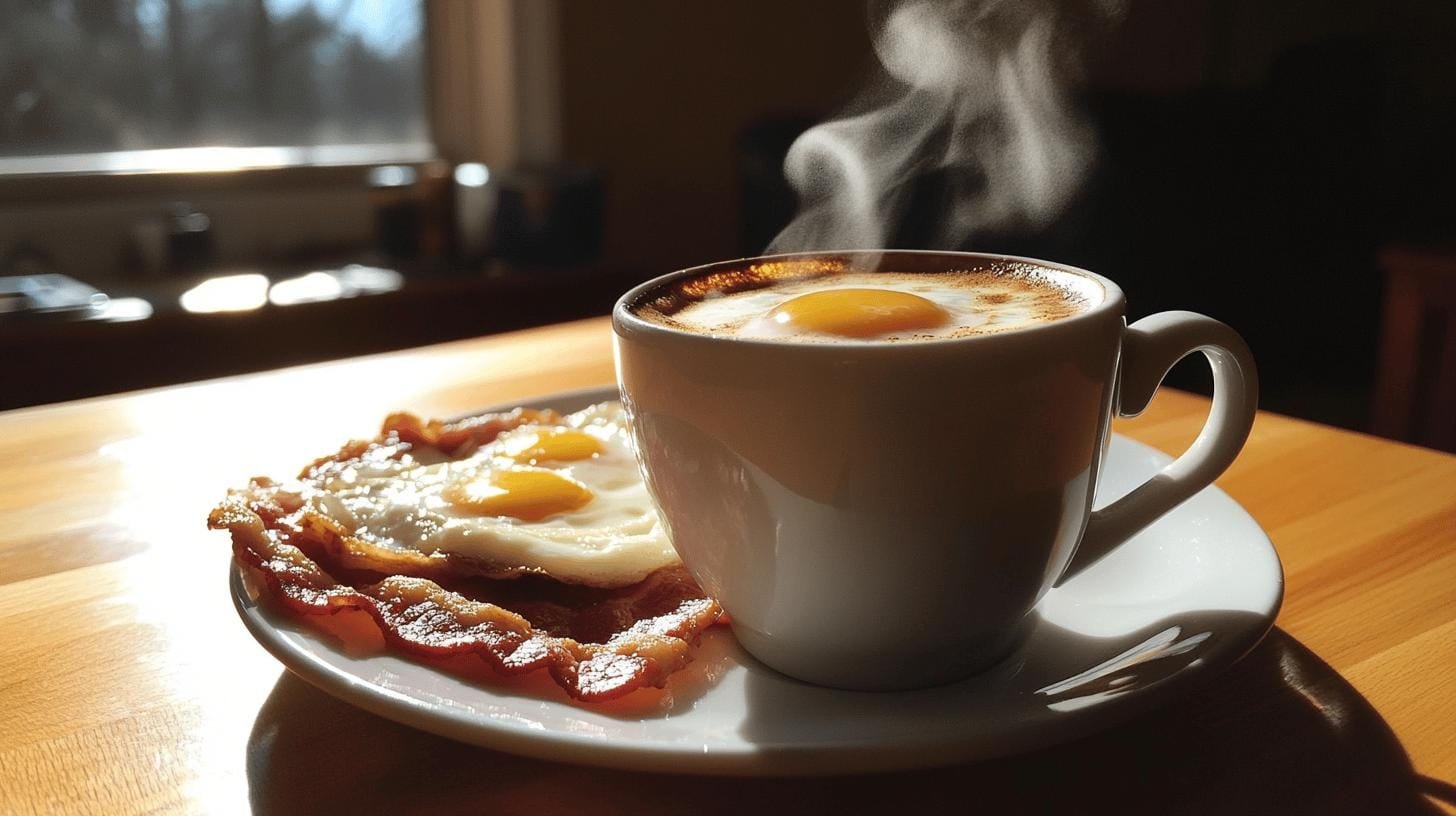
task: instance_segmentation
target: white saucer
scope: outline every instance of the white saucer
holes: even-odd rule
[[[331,638],[276,611],[249,591],[238,567],[232,569],[231,586],[238,612],[254,637],[292,671],[327,692],[387,718],[465,742],[540,758],[637,770],[734,775],[776,775],[846,773],[940,765],[1014,753],[1072,739],[1122,720],[1189,689],[1244,656],[1271,627],[1282,598],[1282,572],[1276,553],[1259,525],[1228,495],[1212,486],[1043,600],[1034,630],[1024,647],[996,669],[960,684],[916,692],[869,693],[828,690],[785,678],[743,653],[724,626],[707,633],[693,664],[647,705],[600,707],[572,703],[548,684],[474,682],[390,655],[346,655]],[[1114,436],[1098,503],[1120,496],[1163,466],[1169,457],[1132,440]],[[567,411],[617,396],[614,389],[542,397],[534,403]]]

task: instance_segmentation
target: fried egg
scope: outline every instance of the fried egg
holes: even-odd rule
[[[546,573],[560,581],[603,587],[627,586],[663,567],[679,563],[640,476],[632,449],[625,414],[620,403],[607,401],[570,415],[557,425],[525,425],[506,432],[463,459],[429,462],[407,456],[398,460],[362,461],[325,478],[308,497],[315,509],[351,527],[356,537],[384,546],[429,554],[447,553]]]

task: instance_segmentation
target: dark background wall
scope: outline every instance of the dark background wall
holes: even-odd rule
[[[841,105],[863,80],[872,61],[863,5],[842,0],[808,0],[788,3],[771,0],[689,4],[667,0],[648,0],[627,6],[604,3],[564,3],[561,9],[564,147],[567,158],[604,171],[608,195],[604,253],[607,263],[636,264],[645,271],[673,269],[739,254],[739,219],[744,204],[739,197],[737,142],[747,128],[774,117],[825,116]]]

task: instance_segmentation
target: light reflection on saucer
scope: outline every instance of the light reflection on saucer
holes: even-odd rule
[[[1163,679],[1186,668],[1197,666],[1197,659],[1182,663],[1162,664],[1157,668],[1164,669],[1148,677],[1146,672],[1129,673],[1152,662],[1190,653],[1211,637],[1212,633],[1206,631],[1178,640],[1182,628],[1175,625],[1161,631],[1144,641],[1111,658],[1076,675],[1037,689],[1035,693],[1059,700],[1046,704],[1048,708],[1058,711],[1071,711],[1097,704]],[[1063,696],[1081,690],[1074,696]]]

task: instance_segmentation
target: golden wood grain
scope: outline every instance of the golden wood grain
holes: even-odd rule
[[[203,530],[205,512],[226,489],[253,474],[284,474],[348,437],[369,435],[391,409],[444,416],[554,391],[606,384],[613,380],[609,327],[602,319],[388,355],[0,414],[0,812],[130,813],[379,811],[440,813],[465,808],[506,812],[741,812],[793,800],[809,813],[873,807],[1031,806],[1055,810],[1125,806],[1206,812],[1365,812],[1370,802],[1392,803],[1400,813],[1456,798],[1456,543],[1456,457],[1268,414],[1260,416],[1246,451],[1219,483],[1266,526],[1286,566],[1287,598],[1275,633],[1206,695],[1073,745],[968,768],[841,780],[726,781],[616,773],[513,758],[414,732],[337,702],[290,677],[245,632],[231,607],[224,578],[230,556],[223,536]],[[1118,429],[1173,454],[1193,440],[1208,406],[1203,398],[1163,391],[1145,414]]]

